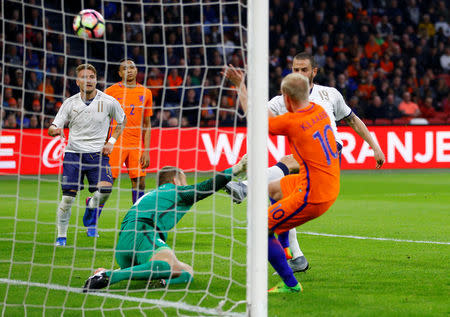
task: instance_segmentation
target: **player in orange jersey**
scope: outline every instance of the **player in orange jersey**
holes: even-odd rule
[[[325,110],[317,104],[308,101],[309,95],[309,83],[308,78],[296,72],[285,77],[281,84],[281,89],[288,112],[276,117],[269,109],[269,133],[276,135],[287,135],[291,151],[300,166],[300,173],[288,175],[269,184],[269,194],[272,204],[268,209],[269,243],[269,261],[283,280],[268,292],[275,293],[300,292],[302,289],[287,262],[284,250],[279,241],[274,235],[283,233],[321,215],[328,210],[338,196],[340,185],[340,178],[339,155],[330,119]]]
[[[110,163],[112,170],[112,175],[115,180],[118,177],[124,162],[128,169],[128,173],[132,184],[132,200],[134,205],[136,200],[144,194],[145,186],[145,169],[149,166],[150,158],[149,156],[151,123],[150,118],[153,114],[152,109],[152,95],[151,91],[140,84],[136,82],[137,70],[135,63],[132,59],[127,58],[121,61],[119,68],[119,75],[123,80],[107,88],[105,92],[118,100],[121,104],[127,118],[127,123],[122,135],[117,141],[113,151],[110,156]],[[145,146],[142,149],[142,140]]]

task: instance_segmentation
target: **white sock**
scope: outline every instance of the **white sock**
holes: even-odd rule
[[[272,166],[273,167],[268,168],[267,173],[268,183],[272,182],[272,181],[280,179],[285,176],[285,175],[282,169],[276,165]]]
[[[293,259],[294,259],[304,255],[300,248],[297,238],[297,233],[295,228],[294,228],[289,231],[289,241],[290,247],[292,254]]]
[[[67,232],[71,214],[71,207],[75,199],[75,197],[63,195],[60,203],[58,207],[57,216],[57,221],[58,237],[67,237]]]
[[[95,191],[92,197],[89,202],[88,207],[91,208],[98,208],[99,206],[103,207],[104,203],[106,202],[109,197],[111,193],[102,193],[97,190],[98,191]]]
[[[277,180],[285,176],[284,171],[283,173],[282,169],[275,165],[267,169],[268,184],[269,183],[272,181]],[[248,180],[245,180],[241,182],[248,187]]]

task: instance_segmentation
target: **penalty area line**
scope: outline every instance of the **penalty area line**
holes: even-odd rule
[[[300,231],[296,234],[301,234],[319,236],[346,238],[354,239],[367,240],[390,241],[397,242],[414,243],[429,244],[450,245],[450,242],[430,241],[415,240],[401,239],[388,238],[370,237],[361,236],[347,235],[343,235],[331,234],[314,232]]]
[[[141,303],[146,303],[165,307],[178,309],[211,315],[228,316],[245,316],[245,314],[241,313],[226,312],[211,308],[204,308],[180,302],[173,302],[162,300],[151,299],[112,294],[105,292],[91,292],[83,293],[82,289],[55,284],[30,282],[25,281],[0,278],[0,283],[24,286],[33,287],[37,287],[61,291],[76,293],[120,300]]]

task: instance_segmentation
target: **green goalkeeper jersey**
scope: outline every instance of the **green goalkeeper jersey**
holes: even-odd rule
[[[137,221],[147,223],[153,227],[164,237],[163,241],[167,241],[167,234],[181,219],[193,205],[195,203],[211,195],[216,191],[224,187],[232,179],[232,169],[229,168],[214,177],[194,185],[179,186],[169,183],[162,185],[156,189],[149,192],[140,198],[130,209],[122,222],[121,229],[130,228],[129,225]]]

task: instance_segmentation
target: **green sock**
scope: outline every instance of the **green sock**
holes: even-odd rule
[[[153,279],[166,279],[170,277],[171,273],[171,267],[167,262],[163,261],[152,261],[139,265],[133,266],[125,269],[121,269],[112,271],[107,271],[106,275],[110,277],[110,284],[113,284],[123,280],[134,279],[142,279],[146,280]]]
[[[179,276],[175,278],[166,279],[166,281],[167,285],[176,284],[180,284],[187,283],[193,280],[193,276],[188,272],[183,270]]]

